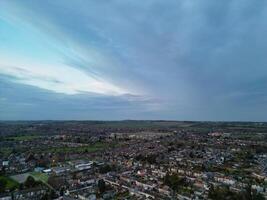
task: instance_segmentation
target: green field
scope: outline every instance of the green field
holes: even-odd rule
[[[31,172],[30,175],[31,176],[37,181],[41,181],[45,183],[47,183],[49,176],[46,174],[38,172]]]
[[[23,183],[24,183],[30,174],[28,173],[21,173],[23,174],[19,174],[10,176],[10,178],[16,181],[17,182],[22,184]]]
[[[2,186],[1,190],[13,190],[19,187],[19,183],[12,179],[8,177],[4,176],[0,176],[1,188]]]
[[[9,156],[12,152],[12,148],[6,147],[1,147],[0,150],[0,158],[1,156],[4,157]]]
[[[61,153],[69,153],[67,152],[75,153],[92,152],[100,151],[105,149],[109,147],[113,147],[115,145],[106,143],[99,143],[101,142],[89,145],[76,147],[56,147],[50,148],[46,150],[45,151],[50,152]],[[44,150],[43,150],[41,151],[43,152]]]
[[[101,151],[110,147],[114,147],[117,145],[113,143],[108,143],[98,142],[98,143],[87,145],[75,147],[71,147],[63,146],[47,148],[37,148],[36,147],[35,152],[46,152],[63,153],[81,153],[88,152],[88,153],[92,152]],[[11,154],[14,149],[8,147],[4,147],[0,149],[0,156],[5,157]],[[17,149],[17,151],[27,151],[27,149],[24,149],[20,148],[22,149]],[[20,136],[18,136],[17,140],[20,140],[18,139],[22,137]],[[25,138],[24,136],[23,138]],[[27,138],[29,138],[28,136]],[[35,137],[36,139],[36,136]]]
[[[28,141],[36,139],[40,137],[41,136],[35,135],[20,135],[16,136],[11,136],[6,138],[6,140],[17,141]]]
[[[45,183],[47,183],[49,176],[46,174],[39,172],[29,172],[31,173],[26,173],[14,175],[10,177],[11,179],[12,180],[13,180],[19,183],[24,183],[27,179],[30,175],[31,176],[37,181],[41,181]]]

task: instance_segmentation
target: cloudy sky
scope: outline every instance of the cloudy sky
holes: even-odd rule
[[[222,1],[206,0],[201,1],[191,0],[72,0],[0,0],[0,120],[55,119],[109,120],[132,119],[212,120],[226,120],[267,121],[267,0],[226,0]]]

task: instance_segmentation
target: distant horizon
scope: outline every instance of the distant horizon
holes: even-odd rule
[[[202,1],[186,0],[178,0],[116,1],[90,1],[78,0],[74,1],[56,0],[37,1],[25,0],[0,0],[0,120],[67,120],[89,120],[93,119],[106,120],[140,119],[144,120],[155,119],[199,121],[230,121],[263,122],[267,121],[267,55],[267,1],[251,1],[247,0],[223,1],[206,0]]]
[[[210,123],[208,122],[215,123],[267,123],[267,121],[227,121],[221,120],[223,121],[204,120],[171,120],[153,119],[131,119],[113,120],[95,120],[91,119],[85,120],[74,119],[74,120],[69,119],[65,120],[59,119],[51,120],[47,119],[41,120],[31,119],[33,120],[0,120],[0,124],[2,122],[43,122],[41,121],[48,122],[54,122],[52,121],[59,122],[121,122],[130,121],[134,121],[139,122],[137,121],[143,122],[147,121],[156,122],[199,122]]]

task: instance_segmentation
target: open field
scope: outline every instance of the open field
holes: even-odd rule
[[[24,174],[19,174],[11,176],[10,177],[10,178],[19,183],[24,183],[30,174],[31,173],[22,173]]]
[[[115,144],[110,144],[99,142],[98,143],[87,145],[75,147],[52,147],[48,149],[43,149],[39,150],[42,152],[46,152],[63,153],[79,153],[88,152],[88,153],[92,152],[101,151],[108,148],[109,147],[114,147]]]
[[[20,135],[16,136],[11,136],[6,138],[6,140],[15,141],[28,141],[36,139],[40,137],[41,136],[35,135]]]
[[[37,172],[32,172],[28,173],[25,173],[11,176],[11,178],[10,176],[11,180],[13,180],[19,183],[24,183],[27,179],[30,175],[31,176],[37,181],[41,181],[45,183],[47,183],[48,179],[48,175],[43,173]]]
[[[77,153],[86,152],[84,151],[89,152],[94,152],[99,151],[104,149],[105,148],[104,144],[103,146],[94,145],[90,145],[90,146],[73,147],[57,147],[49,149],[49,152],[54,152],[59,153],[63,152],[66,153],[70,152]]]
[[[1,147],[0,150],[0,156],[4,156],[3,157],[10,155],[12,151],[12,148],[8,147]]]
[[[0,176],[0,181],[4,183],[5,183],[5,189],[12,190],[18,187],[19,185],[19,183],[11,178],[9,177],[4,176]]]
[[[38,172],[31,172],[29,175],[33,177],[36,181],[41,181],[45,183],[47,183],[49,176],[46,174]]]

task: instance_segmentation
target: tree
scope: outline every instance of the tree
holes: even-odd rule
[[[179,186],[185,186],[187,185],[186,180],[185,178],[181,178],[176,174],[171,174],[171,175],[168,173],[167,173],[164,179],[164,184],[168,186],[174,190],[177,191],[179,190]]]
[[[0,193],[1,193],[5,192],[7,181],[4,179],[0,179]]]
[[[0,175],[5,175],[6,173],[6,168],[7,167],[3,166],[0,171]]]
[[[64,187],[61,187],[60,190],[60,196],[63,196],[64,194]]]
[[[38,186],[38,182],[36,182],[34,178],[32,176],[28,176],[28,177],[24,183],[24,186],[28,188],[31,188],[36,186],[37,184]]]
[[[53,190],[51,190],[49,195],[50,199],[55,199],[57,196],[55,191]]]
[[[105,192],[106,188],[105,181],[102,179],[101,178],[98,182],[98,187],[99,191],[101,194]]]
[[[104,165],[99,168],[99,172],[102,174],[108,173],[108,172],[112,171],[112,167],[110,165],[106,164],[107,165]]]
[[[263,200],[266,198],[262,195],[264,194],[258,193],[253,193],[253,199],[256,200]]]
[[[19,190],[23,190],[24,188],[24,186],[21,182],[19,185]]]
[[[58,176],[50,176],[48,179],[48,184],[54,188],[54,189],[59,190],[61,190],[59,189],[67,184],[66,181],[66,177]]]

